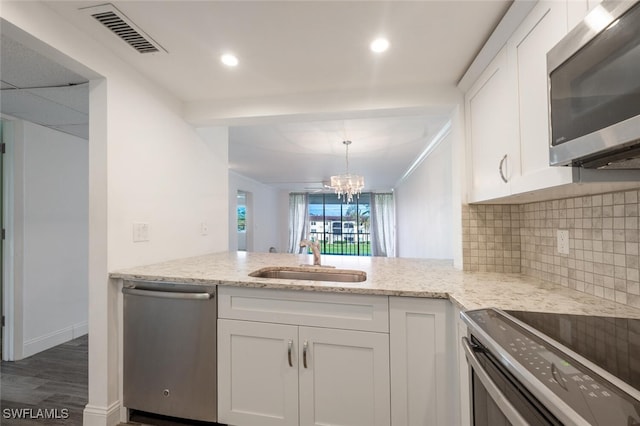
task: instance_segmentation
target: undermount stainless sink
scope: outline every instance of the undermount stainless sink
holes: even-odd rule
[[[287,279],[321,281],[346,282],[361,282],[366,281],[367,276],[364,271],[335,269],[323,270],[325,269],[306,267],[266,267],[250,273],[249,276],[254,277],[266,278]]]

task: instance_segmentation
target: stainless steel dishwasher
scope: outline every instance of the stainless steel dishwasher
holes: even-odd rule
[[[130,409],[180,418],[213,422],[217,420],[216,332],[217,308],[215,287],[135,281],[125,281],[123,289],[124,299],[124,406]]]

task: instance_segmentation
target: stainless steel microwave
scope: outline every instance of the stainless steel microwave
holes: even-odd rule
[[[588,13],[585,19],[547,54],[550,124],[550,165],[557,166],[567,165],[601,169],[640,169],[640,1],[605,1]]]

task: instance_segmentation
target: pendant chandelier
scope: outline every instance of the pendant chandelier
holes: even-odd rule
[[[364,186],[364,176],[355,175],[349,174],[349,145],[353,142],[346,140],[342,142],[346,148],[346,173],[338,175],[331,176],[331,187],[338,196],[338,198],[343,200],[348,204],[352,201],[354,195],[359,196]]]

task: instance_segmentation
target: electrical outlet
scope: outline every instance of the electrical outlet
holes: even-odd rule
[[[569,254],[569,231],[567,230],[557,230],[557,252],[561,254]]]
[[[208,234],[208,225],[206,222],[202,222],[200,225],[200,229],[202,237],[203,236],[207,236]]]
[[[133,223],[133,242],[144,242],[149,241],[149,224],[145,223]]]

